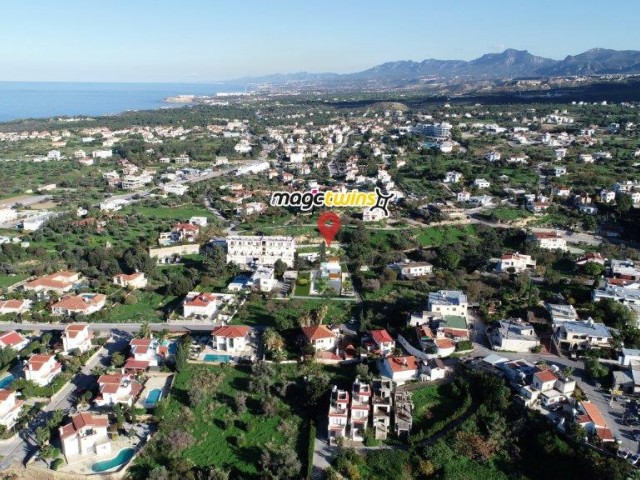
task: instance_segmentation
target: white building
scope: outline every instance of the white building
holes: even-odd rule
[[[208,319],[212,318],[216,312],[220,303],[220,298],[215,294],[211,293],[189,292],[183,301],[183,316],[186,318],[194,317]]]
[[[398,357],[392,356],[384,359],[380,368],[381,374],[382,376],[390,379],[398,385],[404,384],[408,381],[419,378],[420,368],[418,362],[414,356],[406,356]]]
[[[470,192],[464,191],[465,190],[462,191],[457,193],[456,198],[457,201],[460,202],[468,202],[471,197],[471,196]]]
[[[497,272],[508,272],[512,270],[515,273],[520,273],[530,269],[536,269],[536,262],[531,256],[520,254],[517,252],[515,253],[502,255],[497,267]]]
[[[381,329],[379,330],[371,330],[370,333],[371,338],[375,344],[378,351],[384,356],[392,354],[394,350],[396,345],[395,340],[391,336],[386,329]]]
[[[0,315],[8,314],[12,313],[17,314],[23,313],[29,311],[32,305],[32,300],[23,300],[11,299],[4,301],[0,300]]]
[[[224,351],[234,354],[242,353],[247,350],[250,338],[250,328],[246,326],[234,325],[216,326],[212,332],[212,347],[216,350]]]
[[[317,351],[327,351],[334,350],[337,345],[337,337],[331,330],[324,325],[314,325],[316,326],[303,327],[302,330],[306,343],[312,346]]]
[[[40,386],[46,386],[61,372],[62,366],[55,358],[53,355],[33,354],[26,363],[23,370],[26,380],[31,381]]]
[[[369,419],[371,408],[371,402],[372,392],[370,384],[361,381],[357,376],[352,386],[352,390],[350,412],[348,425],[350,438],[354,441],[363,441],[365,432],[369,426]]]
[[[141,289],[146,288],[148,282],[146,277],[143,272],[135,272],[132,274],[118,274],[113,277],[113,284],[121,287],[135,289]]]
[[[66,271],[60,271],[53,274],[43,276],[28,282],[23,285],[24,291],[45,292],[51,291],[60,294],[70,291],[80,280],[80,274],[76,272]]]
[[[29,340],[19,333],[13,330],[2,333],[4,334],[0,335],[0,348],[11,348],[15,351],[18,352],[25,348],[29,344]]]
[[[99,394],[94,401],[98,407],[120,404],[132,406],[143,387],[140,383],[136,381],[132,375],[122,374],[110,374],[108,375],[102,375],[98,378]]]
[[[63,347],[64,353],[68,354],[74,350],[77,350],[84,353],[91,348],[91,341],[93,337],[93,333],[89,331],[89,326],[86,324],[78,324],[74,323],[66,326],[62,336]]]
[[[92,158],[97,159],[106,159],[110,158],[114,155],[113,154],[111,150],[94,150],[92,153]]]
[[[479,189],[486,189],[490,188],[490,182],[484,179],[480,178],[481,179],[475,179],[474,182],[474,186]]]
[[[254,271],[251,277],[251,280],[255,288],[262,292],[269,292],[273,290],[277,285],[277,280],[275,277],[275,270],[271,267],[261,266],[255,271]]]
[[[345,390],[340,390],[334,385],[331,393],[329,410],[328,415],[328,436],[330,445],[335,445],[338,443],[338,439],[346,437],[346,429],[348,421],[349,405],[349,393]]]
[[[532,325],[520,319],[511,319],[500,320],[497,327],[490,328],[489,333],[489,338],[494,349],[500,351],[509,351],[525,353],[531,352],[531,349],[539,345],[540,343]]]
[[[68,462],[77,457],[89,455],[96,455],[103,456],[111,453],[111,441],[108,434],[108,427],[109,423],[108,418],[94,416],[88,412],[75,414],[71,416],[71,421],[69,424],[59,427],[59,433],[62,451]]]
[[[450,171],[445,174],[445,177],[443,181],[445,184],[449,184],[458,183],[462,178],[462,174],[459,172],[454,171]]]
[[[450,138],[451,134],[452,125],[446,122],[430,124],[422,124],[418,125],[412,129],[414,132],[430,137],[437,139],[445,139]]]
[[[77,295],[71,295],[63,298],[51,306],[52,315],[65,315],[80,314],[89,315],[102,309],[106,303],[106,295],[95,293],[84,293]]]
[[[443,290],[439,290],[441,291],[428,293],[428,312],[437,314],[443,317],[446,316],[458,316],[463,317],[466,321],[467,317],[468,300],[466,295],[462,291]]]
[[[564,251],[568,250],[566,240],[562,236],[555,232],[534,232],[533,235],[536,241],[538,246],[542,249],[553,250],[560,250]]]
[[[412,279],[421,277],[429,275],[433,273],[433,265],[427,262],[418,262],[404,261],[406,262],[395,264],[394,263],[393,268],[399,271],[400,277],[403,279]]]
[[[293,267],[296,248],[296,243],[293,237],[287,236],[229,236],[227,239],[227,263],[231,262],[241,266],[262,265],[273,266],[278,259],[282,260],[289,268]]]
[[[332,256],[327,259],[327,262],[322,262],[320,265],[319,275],[322,280],[326,281],[329,288],[339,295],[342,293],[342,283],[343,275],[339,257]]]
[[[0,425],[4,426],[8,430],[12,429],[21,413],[24,400],[16,399],[16,392],[4,389],[0,389]]]
[[[250,174],[257,174],[270,169],[270,163],[266,161],[260,162],[241,167],[238,168],[236,172],[236,176],[240,176]]]
[[[579,351],[590,348],[596,347],[608,347],[613,337],[608,328],[603,324],[594,322],[593,320],[588,320],[584,322],[578,321],[569,321],[561,323],[556,327],[552,338],[559,350],[568,351]]]
[[[370,207],[366,207],[362,209],[363,222],[377,222],[387,218],[385,214],[382,210],[378,208],[372,209]]]
[[[167,194],[171,194],[175,195],[180,196],[184,195],[188,190],[188,186],[181,184],[171,183],[162,185],[161,189]]]

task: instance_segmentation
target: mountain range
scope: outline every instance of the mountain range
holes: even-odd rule
[[[325,83],[369,81],[376,82],[413,82],[425,78],[435,77],[446,79],[461,77],[472,79],[531,78],[540,78],[556,76],[572,76],[614,74],[633,74],[640,73],[640,51],[630,50],[621,51],[608,49],[594,48],[583,53],[558,60],[536,56],[525,50],[508,49],[500,53],[488,53],[470,61],[426,59],[420,62],[410,61],[397,61],[384,63],[363,71],[347,74],[302,72],[291,74],[280,74],[239,79],[233,82],[275,84],[321,82]]]

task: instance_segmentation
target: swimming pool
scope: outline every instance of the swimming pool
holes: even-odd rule
[[[145,402],[147,406],[153,406],[160,400],[162,392],[161,389],[155,389],[151,390],[148,394]]]
[[[3,377],[0,381],[0,388],[4,389],[5,388],[9,386],[15,379],[15,377],[11,374],[6,375],[8,376]]]
[[[92,471],[97,473],[106,471],[122,465],[128,462],[134,455],[136,449],[130,448],[125,448],[118,453],[117,456],[109,460],[101,461],[96,463],[92,465]]]
[[[228,362],[232,359],[230,355],[207,354],[206,354],[203,358],[204,361],[209,362]]]
[[[178,348],[177,342],[173,341],[163,340],[162,343],[163,346],[167,346],[168,348],[168,352],[175,355],[177,352],[177,346]]]

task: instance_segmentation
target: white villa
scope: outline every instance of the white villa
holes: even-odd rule
[[[109,423],[108,418],[94,416],[89,413],[79,413],[71,416],[71,422],[59,428],[59,432],[62,451],[68,462],[75,457],[95,454],[100,455],[107,455],[111,453],[111,442],[109,438],[107,430]]]
[[[250,329],[248,326],[230,325],[215,327],[212,332],[212,345],[214,349],[224,351],[231,353],[237,353],[245,351],[249,342]]]
[[[4,426],[9,431],[15,424],[21,412],[24,401],[16,398],[16,392],[4,389],[0,389],[0,425]]]
[[[68,324],[65,328],[62,338],[64,352],[67,354],[74,350],[78,350],[81,352],[87,352],[91,347],[91,341],[93,337],[93,333],[89,331],[89,326],[86,324]]]
[[[61,372],[62,366],[55,358],[53,355],[33,354],[26,363],[23,369],[24,374],[26,379],[35,383],[40,386],[46,386]]]

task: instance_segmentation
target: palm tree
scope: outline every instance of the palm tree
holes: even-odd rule
[[[282,350],[284,347],[284,341],[281,335],[273,328],[269,327],[264,331],[263,336],[263,342],[267,350],[271,352],[276,352]]]
[[[146,321],[141,324],[140,329],[137,335],[138,338],[150,338],[151,336],[151,331],[150,326],[148,321]]]

